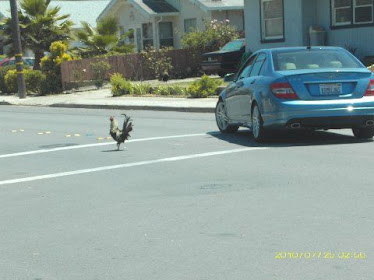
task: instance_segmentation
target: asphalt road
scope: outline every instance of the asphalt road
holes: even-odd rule
[[[115,151],[116,145],[108,137],[110,115],[121,116],[118,111],[0,106],[0,279],[60,280],[143,279],[181,280],[224,279],[288,280],[345,279],[365,280],[372,279],[374,263],[374,180],[373,163],[374,153],[372,141],[356,141],[349,130],[322,132],[311,135],[280,135],[269,143],[257,145],[245,129],[228,136],[218,134],[213,114],[205,114],[140,111],[128,111],[135,124],[134,132],[124,151]]]

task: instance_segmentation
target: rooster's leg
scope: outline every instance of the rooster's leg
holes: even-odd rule
[[[121,149],[120,148],[120,143],[117,143],[117,150]]]

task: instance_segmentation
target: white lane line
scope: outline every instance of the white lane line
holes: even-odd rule
[[[105,166],[94,168],[86,169],[57,173],[28,177],[23,178],[6,180],[0,181],[0,185],[5,185],[32,181],[62,177],[75,175],[89,173],[104,171],[123,168],[146,165],[155,164],[165,162],[172,162],[190,159],[222,155],[228,154],[245,152],[257,150],[267,149],[268,148],[250,147],[246,148],[242,148],[223,151],[219,151],[203,153],[187,155],[174,157],[164,158],[153,160],[136,162],[116,165]]]
[[[115,142],[111,141],[113,142],[109,142],[90,144],[77,145],[71,146],[54,148],[50,149],[43,149],[30,151],[22,152],[7,154],[0,155],[0,158],[5,158],[21,156],[36,154],[52,152],[77,149],[94,147],[101,146],[109,145],[113,145]],[[191,134],[181,135],[165,136],[157,137],[143,138],[130,140],[126,141],[126,143],[130,143],[148,141],[158,140],[169,139],[178,138],[193,137],[202,136],[206,135],[207,136],[211,134],[201,133],[199,134]]]

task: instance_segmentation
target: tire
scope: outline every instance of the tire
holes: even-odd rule
[[[356,138],[361,139],[372,139],[374,136],[374,127],[367,127],[363,128],[352,128],[353,133]]]
[[[256,103],[253,107],[252,112],[252,130],[253,138],[254,138],[256,142],[263,142],[266,138],[266,134],[265,130],[263,126],[263,120],[257,104]]]
[[[219,129],[222,133],[236,133],[239,128],[239,126],[230,125],[228,122],[228,118],[227,118],[225,106],[223,101],[221,100],[219,100],[216,106],[215,112],[216,122]]]

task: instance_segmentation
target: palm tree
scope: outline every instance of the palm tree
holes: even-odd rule
[[[98,22],[96,29],[91,26],[86,22],[81,22],[83,28],[76,32],[76,38],[84,45],[77,49],[78,53],[83,57],[89,57],[101,55],[106,54],[112,52],[124,53],[128,53],[133,51],[133,47],[134,46],[122,43],[124,39],[133,32],[129,32],[121,36],[121,38],[118,36],[119,30],[118,22],[116,18],[111,17],[107,17]]]
[[[69,39],[73,22],[68,19],[70,15],[59,15],[60,7],[49,7],[50,1],[52,0],[23,0],[20,4],[21,8],[19,11],[19,20],[20,24],[22,45],[24,49],[29,49],[35,54],[35,62],[34,69],[40,69],[40,59],[44,56],[44,52],[48,51],[52,42],[57,41],[65,41]],[[5,45],[10,45],[10,52],[7,54],[10,56],[14,55],[13,40],[13,34],[11,18],[6,18],[4,22],[4,33],[6,36]]]

